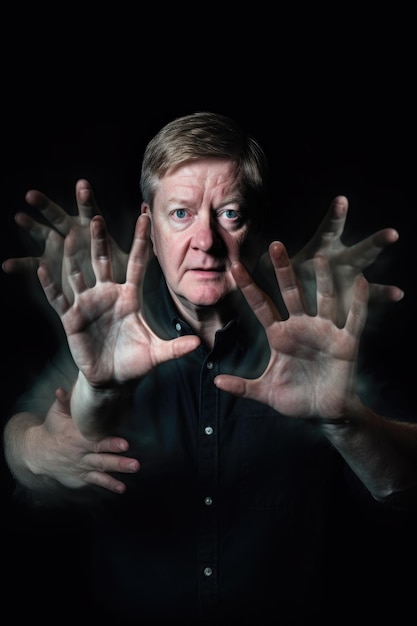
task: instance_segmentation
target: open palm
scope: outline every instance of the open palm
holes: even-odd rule
[[[337,303],[327,259],[321,255],[317,255],[314,260],[317,286],[317,314],[311,315],[306,311],[303,297],[283,243],[275,242],[270,247],[271,259],[288,313],[288,319],[283,319],[269,297],[257,287],[241,264],[235,264],[233,270],[236,281],[254,312],[264,327],[268,338],[271,352],[269,364],[261,376],[255,380],[227,375],[219,375],[214,382],[221,389],[265,403],[280,412],[290,417],[335,419],[342,414],[347,401],[355,395],[356,362],[360,338],[366,319],[368,288],[367,282],[361,275],[356,279],[351,304],[344,327],[340,329],[336,323]]]
[[[158,337],[147,324],[141,311],[141,288],[146,268],[149,251],[149,239],[148,235],[149,221],[146,216],[140,216],[137,222],[134,239],[127,266],[125,283],[115,282],[113,278],[110,245],[103,217],[95,216],[91,221],[91,259],[96,282],[92,287],[88,285],[77,254],[77,238],[72,231],[65,240],[64,264],[67,269],[68,281],[73,293],[73,300],[66,297],[60,284],[56,283],[46,264],[41,264],[38,271],[39,278],[49,303],[60,316],[74,360],[91,386],[98,387],[110,387],[122,385],[143,376],[160,363],[186,354],[198,346],[199,340],[196,336],[182,337],[167,341]]]

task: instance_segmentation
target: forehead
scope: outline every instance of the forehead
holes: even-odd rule
[[[162,190],[167,192],[177,190],[184,194],[190,194],[202,192],[222,193],[227,194],[231,192],[237,192],[240,183],[240,179],[236,163],[230,160],[224,159],[214,159],[207,158],[197,160],[189,161],[168,169],[164,176],[160,178],[158,187]]]

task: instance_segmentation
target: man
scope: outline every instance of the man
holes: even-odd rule
[[[301,624],[321,614],[326,590],[321,586],[322,550],[332,499],[347,487],[361,499],[407,505],[417,484],[416,425],[381,417],[363,403],[357,392],[358,350],[366,316],[369,285],[353,262],[341,272],[331,257],[332,247],[316,245],[314,259],[303,251],[294,259],[298,278],[282,242],[272,242],[266,255],[261,244],[267,202],[265,157],[259,145],[227,117],[205,112],[182,117],[166,125],[146,147],[141,176],[142,206],[127,262],[108,236],[102,215],[91,217],[91,262],[83,256],[86,243],[75,226],[65,236],[62,277],[47,257],[39,262],[38,277],[48,300],[61,319],[70,351],[21,402],[5,428],[5,456],[20,488],[45,506],[78,505],[91,513],[95,524],[93,571],[97,611],[134,623],[159,622],[187,624],[203,621]],[[346,198],[338,197],[325,224],[336,235],[347,211]],[[396,233],[389,229],[378,235],[383,245],[396,239]],[[88,183],[80,180],[77,193],[92,198]],[[369,241],[362,245],[363,257],[377,255]],[[60,212],[52,208],[53,221]]]

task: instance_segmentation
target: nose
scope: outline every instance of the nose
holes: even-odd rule
[[[219,237],[215,222],[210,215],[199,215],[194,226],[194,231],[191,244],[193,248],[202,250],[208,252],[214,248],[219,239]]]

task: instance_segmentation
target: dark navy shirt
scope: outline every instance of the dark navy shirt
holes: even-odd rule
[[[178,620],[183,622],[203,619],[270,620],[271,610],[277,615],[314,615],[314,605],[319,602],[321,549],[329,496],[341,466],[341,459],[317,428],[301,420],[285,418],[264,404],[236,397],[217,389],[212,380],[218,373],[230,373],[250,377],[260,376],[270,358],[264,330],[243,302],[238,316],[217,332],[213,350],[207,351],[202,345],[189,355],[158,367],[137,386],[131,411],[120,431],[130,442],[129,456],[137,456],[142,467],[137,475],[127,477],[128,488],[121,508],[119,496],[115,496],[110,515],[108,509],[100,517],[102,532],[97,538],[98,590],[113,598],[115,607],[125,607],[130,616]],[[161,336],[171,338],[193,332],[178,316],[171,303],[165,284],[162,280],[157,288],[147,294],[147,318]]]
[[[250,377],[260,376],[270,358],[264,330],[243,301],[238,316],[217,332],[213,349],[208,351],[202,345],[189,355],[159,366],[137,385],[128,415],[122,421],[118,432],[130,441],[129,455],[139,458],[142,467],[136,475],[122,475],[128,489],[124,495],[104,494],[92,513],[95,520],[92,577],[101,610],[138,623],[155,620],[175,624],[196,623],[200,621],[268,624],[277,616],[286,625],[316,614],[321,601],[321,573],[324,539],[334,496],[339,491],[342,478],[342,459],[321,433],[320,428],[302,420],[286,418],[265,405],[220,391],[212,381],[217,374],[230,373]],[[193,332],[177,315],[163,279],[154,279],[146,294],[146,316],[161,337],[170,338]]]

